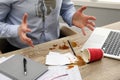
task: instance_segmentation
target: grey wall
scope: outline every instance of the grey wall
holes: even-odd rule
[[[103,26],[114,22],[120,21],[120,9],[111,9],[105,8],[91,7],[86,7],[88,8],[84,11],[85,13],[85,14],[94,16],[98,19],[95,21],[97,27]],[[77,10],[80,6],[75,6]],[[60,21],[63,22],[61,18],[60,17]]]

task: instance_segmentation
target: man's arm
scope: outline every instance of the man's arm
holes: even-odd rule
[[[75,26],[79,28],[81,28],[83,35],[86,35],[86,33],[84,29],[86,27],[90,29],[90,30],[94,30],[95,23],[93,21],[97,19],[93,16],[86,15],[82,12],[87,8],[86,6],[82,6],[82,7],[75,11],[75,8],[72,2],[70,1],[72,0],[63,0],[63,3],[61,9],[61,14],[65,22],[67,22],[69,25],[70,26],[74,25]]]
[[[9,13],[11,9],[11,5],[12,1],[11,3],[12,0],[0,0],[0,38],[4,38],[8,37],[6,38],[10,37],[14,37],[18,36],[18,29],[19,25],[14,25],[6,23],[7,18]]]
[[[74,6],[73,2],[70,1],[72,0],[63,0],[61,8],[61,10],[60,14],[65,22],[70,26],[72,26],[72,18],[74,14],[76,11],[75,7]]]

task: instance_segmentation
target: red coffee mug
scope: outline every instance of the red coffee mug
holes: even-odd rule
[[[84,50],[83,49],[82,56],[83,60],[87,63],[93,62],[98,60],[102,59],[103,55],[103,50],[99,48],[88,48]]]

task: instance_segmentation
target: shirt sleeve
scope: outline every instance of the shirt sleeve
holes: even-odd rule
[[[10,12],[11,8],[11,4],[10,0],[0,0],[0,38],[6,38],[13,37],[17,37],[18,35],[18,29],[19,25],[15,25],[7,23],[6,22],[8,15]],[[13,0],[11,0],[11,1],[12,1]]]
[[[60,14],[65,22],[70,26],[72,26],[72,18],[74,14],[76,11],[76,10],[72,1],[70,0],[63,0],[61,8],[61,10]]]

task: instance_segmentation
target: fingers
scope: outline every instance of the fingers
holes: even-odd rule
[[[90,21],[88,21],[87,24],[91,25],[93,28],[95,25],[95,23]]]
[[[91,20],[95,20],[97,19],[93,16],[88,16],[88,19]]]
[[[94,30],[94,27],[92,25],[88,24],[89,25],[85,26],[92,31]],[[86,35],[86,33],[84,29],[85,27],[81,27],[81,32],[82,30],[83,35]]]
[[[22,23],[26,24],[27,22],[28,15],[29,14],[25,13],[22,20]]]
[[[25,43],[32,47],[34,47],[33,44],[32,40],[30,38],[26,37],[25,38]]]
[[[92,31],[94,30],[95,23],[94,22],[90,22],[86,24],[86,27]],[[79,26],[79,29],[80,27],[83,34],[84,35],[86,35],[85,29],[85,25],[81,24],[77,25]]]
[[[88,24],[87,23],[87,28],[89,28],[92,32],[94,29],[94,27],[92,25]]]
[[[79,12],[83,13],[82,12],[87,8],[86,6],[82,6],[79,10]]]
[[[86,27],[92,31],[94,30],[95,23],[94,22],[90,22],[86,24]],[[85,30],[84,31],[85,26],[81,25],[80,24],[83,35],[86,35]]]
[[[27,44],[32,47],[34,47],[32,40],[30,38],[26,38],[26,44]]]
[[[83,27],[82,26],[81,30],[84,36],[85,34],[86,36],[86,33]]]
[[[83,34],[84,35],[86,35],[86,33],[84,29],[84,25],[80,24],[79,25],[79,29],[80,27]]]
[[[97,19],[93,16],[88,16],[88,20],[86,24],[86,27],[93,31],[94,29],[95,23],[91,20],[95,20]]]
[[[86,27],[87,27],[91,30],[93,31],[94,29],[95,23],[91,21],[88,21],[86,25]]]
[[[32,47],[34,47],[32,40],[25,35],[27,34],[22,34],[21,37],[22,35],[21,39],[23,42]]]
[[[31,29],[27,28],[24,28],[23,31],[24,33],[31,32]]]
[[[32,40],[26,36],[27,32],[31,32],[31,29],[28,28],[27,21],[28,15],[29,14],[25,13],[22,20],[22,23],[19,28],[19,34],[21,41],[32,47],[34,47],[33,44]]]
[[[27,22],[28,14],[26,12],[23,16],[22,22],[22,26],[21,27],[24,32],[31,32],[31,29],[28,28]]]

